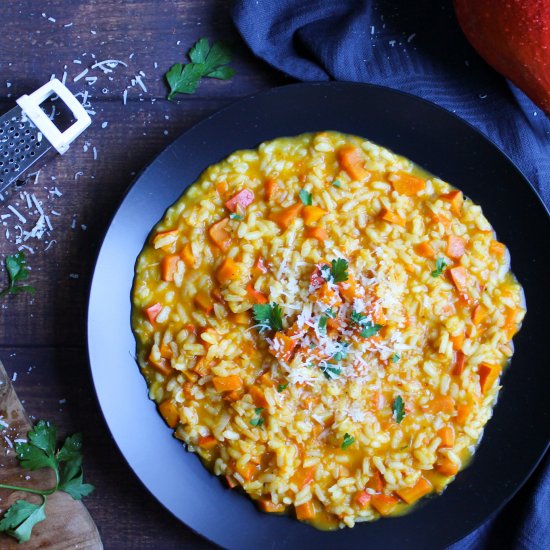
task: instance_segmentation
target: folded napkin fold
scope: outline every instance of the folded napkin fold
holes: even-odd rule
[[[490,68],[468,44],[457,23],[451,1],[415,0],[236,0],[231,14],[240,33],[255,54],[286,74],[303,81],[346,80],[384,85],[417,95],[448,109],[476,127],[511,157],[535,187],[548,207],[550,203],[550,119],[520,91]],[[504,509],[467,537],[452,546],[452,550],[491,548],[536,550],[550,547],[550,463],[547,457],[526,485]]]

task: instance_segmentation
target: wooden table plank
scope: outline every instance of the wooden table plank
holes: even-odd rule
[[[85,318],[88,286],[99,245],[114,212],[133,177],[182,132],[206,116],[246,95],[292,81],[255,58],[245,47],[231,23],[228,0],[174,0],[170,2],[143,0],[14,0],[2,4],[2,34],[0,38],[0,113],[12,108],[16,98],[37,88],[54,74],[61,79],[65,72],[67,85],[82,101],[85,97],[94,123],[63,157],[54,158],[40,172],[38,182],[25,190],[41,201],[54,229],[41,240],[31,239],[22,244],[33,248],[34,254],[26,251],[32,271],[30,282],[38,289],[34,297],[23,295],[0,300],[0,355],[26,408],[33,417],[49,419],[59,427],[60,435],[82,431],[85,443],[85,478],[96,485],[96,491],[84,501],[97,525],[106,548],[137,549],[207,548],[212,547],[164,510],[130,470],[108,432],[94,395],[85,348]],[[167,102],[164,74],[173,63],[185,61],[186,51],[203,35],[231,46],[236,76],[228,83],[205,78],[195,95],[182,97],[178,102]],[[27,207],[27,197],[11,196],[5,203],[0,202],[0,216],[9,213],[13,216],[0,221],[0,259],[17,250],[15,224],[30,229],[39,216]],[[110,74],[91,68],[95,61],[114,58],[124,61]],[[27,224],[18,224],[6,204],[11,204],[28,219]],[[146,93],[134,80],[142,70]],[[6,274],[0,270],[0,289],[6,281]],[[87,68],[89,72],[75,82],[74,78]],[[87,76],[98,77],[94,83],[86,81]],[[127,106],[123,102],[123,91],[127,89]]]
[[[119,548],[170,549],[192,544],[194,548],[209,548],[208,544],[193,533],[159,505],[130,470],[111,437],[105,424],[95,397],[85,351],[77,348],[40,348],[39,353],[35,349],[21,348],[2,348],[0,352],[0,358],[12,380],[17,393],[31,418],[35,420],[43,418],[51,421],[58,427],[60,439],[76,431],[82,432],[84,439],[84,461],[85,481],[92,483],[97,487],[93,494],[85,499],[85,504],[97,525],[106,548]]]
[[[147,105],[132,103],[125,106],[120,102],[101,101],[101,116],[110,123],[104,129],[98,120],[77,140],[65,155],[53,158],[40,172],[37,183],[23,186],[21,192],[33,193],[43,204],[42,208],[49,216],[54,229],[40,239],[29,239],[23,243],[32,248],[35,254],[25,251],[32,270],[30,282],[38,289],[36,295],[7,297],[0,306],[0,331],[9,345],[84,345],[85,313],[89,282],[98,249],[109,222],[126,189],[138,173],[168,144],[184,130],[219,107],[220,101],[191,101],[177,105],[163,101]],[[10,213],[11,217],[0,223],[1,252],[14,253],[19,246],[16,242],[18,224],[29,231],[40,217],[34,205],[29,211],[26,199],[17,194],[0,206],[0,215]],[[8,203],[28,220],[22,225],[8,208]],[[61,192],[62,197],[52,193],[56,188]],[[94,162],[94,146],[97,158]],[[10,234],[6,240],[6,229]]]
[[[229,18],[229,0],[174,0],[170,2],[152,2],[148,0],[117,1],[105,0],[85,1],[51,0],[47,2],[32,0],[7,2],[3,6],[3,34],[10,37],[0,43],[0,58],[2,62],[2,78],[0,82],[0,97],[10,94],[15,97],[34,89],[55,74],[59,79],[66,72],[68,86],[78,92],[87,88],[94,97],[107,97],[120,100],[123,90],[130,86],[127,98],[136,99],[166,98],[164,74],[172,64],[186,61],[186,53],[196,40],[205,35],[212,40],[221,40],[232,48],[236,75],[229,83],[206,78],[200,88],[200,96],[222,98],[237,97],[278,84],[284,79],[280,73],[254,58],[241,41]],[[129,67],[120,66],[105,76],[100,69],[91,69],[93,63],[106,59],[118,59],[125,62]],[[73,84],[73,79],[86,68],[90,69],[86,77],[98,76],[97,82],[91,87],[83,79]],[[143,81],[149,91],[145,92],[136,84],[132,86],[131,81],[140,71],[144,71]],[[2,79],[13,83],[10,88],[3,87]]]

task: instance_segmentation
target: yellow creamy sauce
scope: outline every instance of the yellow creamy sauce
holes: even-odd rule
[[[152,233],[137,261],[133,295],[132,325],[136,336],[138,362],[160,411],[178,436],[218,475],[225,476],[229,484],[240,486],[267,511],[293,513],[323,530],[407,512],[425,494],[442,491],[472,456],[498,390],[498,375],[512,354],[511,340],[524,315],[521,288],[509,270],[509,256],[478,207],[454,193],[455,189],[406,160],[360,138],[325,132],[275,140],[254,151],[243,151],[208,169],[168,212]],[[260,327],[254,305],[281,305],[282,327]],[[246,206],[226,204],[245,189],[254,195]],[[346,279],[335,283],[333,260],[346,262]],[[397,397],[404,403],[404,417],[399,418]]]

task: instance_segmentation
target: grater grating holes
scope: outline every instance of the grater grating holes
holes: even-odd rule
[[[0,117],[0,193],[11,181],[23,178],[22,174],[40,159],[51,147],[48,141],[44,139],[39,140],[40,132],[22,113],[18,106],[11,111]]]

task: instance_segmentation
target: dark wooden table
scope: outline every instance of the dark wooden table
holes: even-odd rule
[[[0,37],[0,114],[12,107],[16,98],[39,87],[54,74],[61,80],[66,73],[66,83],[73,92],[88,92],[89,110],[94,111],[92,126],[75,142],[63,157],[58,156],[39,171],[38,181],[23,188],[42,202],[54,228],[40,239],[33,238],[16,245],[17,219],[7,207],[10,203],[28,220],[24,226],[28,231],[39,216],[17,195],[0,204],[0,215],[12,214],[0,222],[0,259],[17,251],[22,243],[29,247],[26,252],[32,271],[30,281],[36,288],[36,295],[11,295],[0,301],[0,355],[30,416],[54,421],[62,434],[82,431],[85,439],[85,476],[97,489],[85,502],[98,527],[106,548],[147,548],[208,547],[206,543],[173,517],[148,493],[128,467],[112,439],[98,407],[90,375],[86,349],[86,312],[89,284],[99,246],[113,214],[132,178],[178,135],[205,116],[248,94],[289,82],[287,78],[253,57],[243,44],[230,19],[228,1],[210,0],[12,0],[2,3],[2,31]],[[203,35],[232,46],[236,76],[229,82],[206,79],[195,94],[169,103],[163,75],[173,63],[183,61],[190,46]],[[104,59],[117,59],[127,63],[106,74],[91,65]],[[0,289],[7,280],[5,272],[1,271]],[[124,89],[128,91],[126,105],[123,101]],[[146,92],[136,80],[140,75]],[[89,73],[74,81],[87,68]]]

